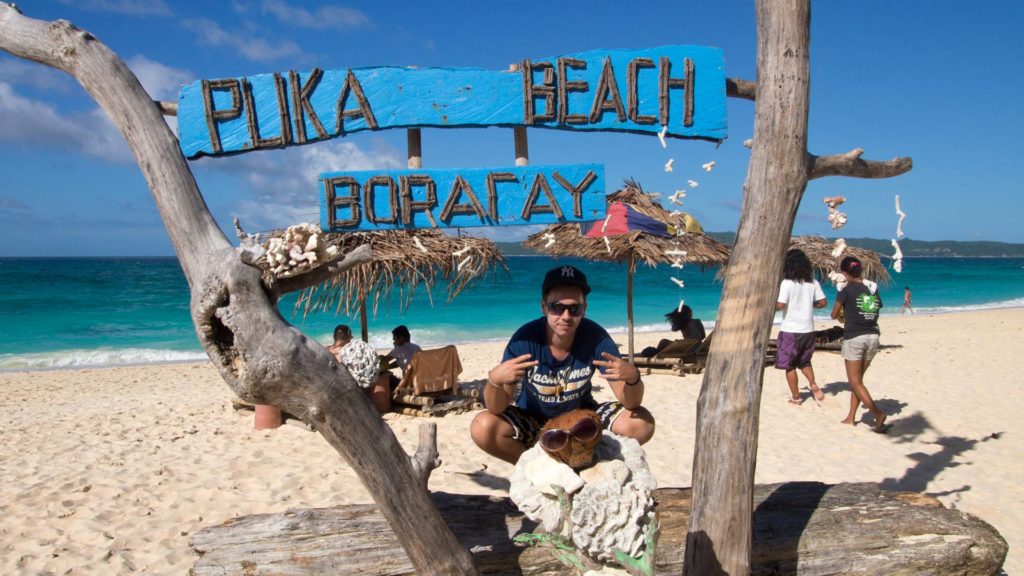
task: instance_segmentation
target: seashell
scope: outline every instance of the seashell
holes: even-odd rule
[[[743,146],[747,147],[748,149],[752,148],[753,144],[753,140],[751,139],[747,139],[743,141]]]
[[[833,258],[838,258],[846,248],[846,241],[842,238],[838,238],[835,242],[834,247],[831,253]]]
[[[320,236],[315,234],[311,235],[305,244],[305,252],[315,252],[320,242]]]

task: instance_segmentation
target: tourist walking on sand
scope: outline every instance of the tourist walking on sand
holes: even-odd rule
[[[901,307],[901,315],[905,314],[908,309],[913,316],[914,312],[912,306],[912,295],[909,286],[905,286],[904,296],[903,303]]]
[[[573,266],[561,266],[548,271],[542,284],[540,305],[543,316],[525,324],[516,331],[506,346],[501,363],[489,371],[483,397],[488,408],[477,414],[470,428],[473,441],[488,454],[514,464],[525,450],[534,445],[546,421],[574,409],[587,408],[597,412],[604,428],[619,435],[633,438],[643,444],[653,436],[655,425],[652,415],[641,406],[644,388],[639,371],[632,363],[622,358],[615,343],[600,325],[584,317],[590,288],[583,272]],[[593,397],[591,379],[598,370],[607,381],[616,401],[599,404]]]
[[[844,361],[851,392],[849,413],[842,423],[854,425],[857,408],[862,403],[874,416],[873,432],[884,433],[890,428],[885,423],[887,417],[875,404],[863,381],[863,376],[878,350],[880,332],[877,321],[879,312],[883,305],[880,295],[875,287],[869,287],[862,278],[863,268],[861,263],[856,257],[848,256],[841,261],[840,269],[847,282],[844,288],[838,292],[831,315],[832,319],[838,319],[841,311],[845,315],[844,328],[844,337],[841,353]]]
[[[813,310],[826,307],[827,300],[818,281],[814,279],[811,263],[803,251],[794,248],[786,254],[782,279],[775,309],[783,311],[783,318],[777,340],[777,356],[775,367],[784,370],[791,397],[788,402],[795,405],[801,405],[804,399],[799,395],[797,370],[803,373],[808,381],[810,389],[816,401],[821,402],[825,396],[816,383],[811,360],[815,350]]]

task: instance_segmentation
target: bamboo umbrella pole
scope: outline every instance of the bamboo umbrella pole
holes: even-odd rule
[[[631,256],[629,262],[627,281],[627,325],[628,339],[627,337],[628,347],[629,361],[633,363],[634,357],[634,329],[633,306],[633,278],[635,267],[635,259]]]
[[[361,332],[362,340],[368,343],[368,325],[366,305],[367,305],[365,294],[360,300],[360,316]]]

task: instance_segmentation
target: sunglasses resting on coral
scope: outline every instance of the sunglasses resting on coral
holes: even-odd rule
[[[586,418],[576,423],[571,429],[554,429],[544,432],[540,439],[540,443],[542,448],[550,452],[556,452],[563,449],[568,443],[570,436],[582,442],[588,442],[594,440],[600,432],[599,424],[593,418]]]

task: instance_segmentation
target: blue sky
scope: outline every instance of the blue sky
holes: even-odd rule
[[[904,176],[879,181],[828,177],[810,182],[796,220],[794,233],[833,235],[821,197],[843,194],[849,223],[837,233],[847,237],[895,237],[894,195],[900,195],[906,236],[918,240],[992,240],[1024,243],[1024,226],[1018,224],[1024,181],[1018,162],[1024,78],[1020,73],[1024,5],[1008,1],[979,4],[956,1],[911,2],[818,0],[812,7],[810,151],[823,156],[862,147],[868,159],[912,156],[915,168]],[[287,0],[242,0],[218,2],[166,2],[159,0],[30,0],[19,5],[27,16],[47,20],[63,18],[96,35],[127,62],[156,100],[175,100],[181,83],[289,70],[338,69],[379,65],[506,68],[510,63],[595,49],[641,48],[675,44],[714,46],[724,49],[727,76],[755,80],[756,37],[753,2],[645,2],[630,10],[621,2],[488,3],[484,2],[360,2],[341,4]],[[121,137],[86,93],[66,74],[2,54],[0,66],[0,256],[171,255],[173,251],[146,184]],[[603,163],[609,186],[632,176],[649,191],[687,190],[685,207],[711,231],[732,231],[737,227],[749,152],[741,143],[753,134],[753,102],[728,99],[729,138],[718,147],[709,142],[671,140],[663,150],[655,137],[616,133],[580,133],[537,129],[529,131],[531,164]],[[316,176],[321,172],[405,167],[404,130],[357,134],[313,145],[193,161],[191,165],[212,212],[226,230],[236,215],[248,231],[259,231],[318,219]],[[423,130],[424,168],[486,168],[513,164],[511,128]],[[487,232],[498,239],[520,239],[527,230],[513,226]],[[699,167],[713,159],[717,168],[708,174]],[[672,174],[661,169],[668,158],[675,159]]]

